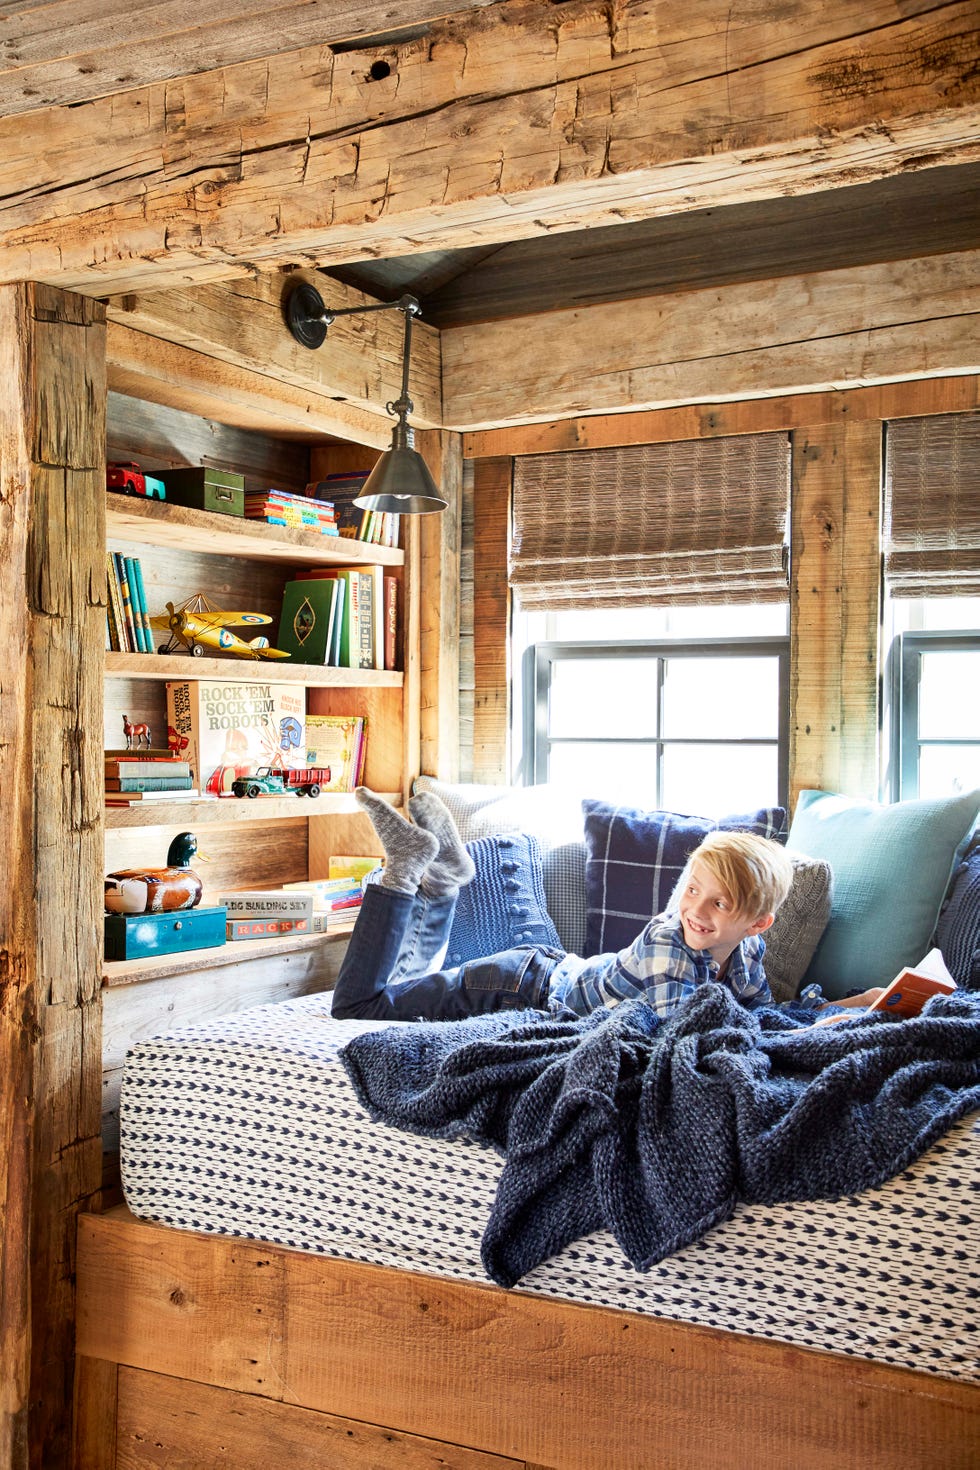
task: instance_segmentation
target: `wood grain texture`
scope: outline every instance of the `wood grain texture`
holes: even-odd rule
[[[526,1470],[524,1461],[457,1447],[387,1428],[275,1402],[257,1396],[193,1384],[156,1374],[124,1368],[120,1370],[117,1470],[172,1470],[177,1464],[184,1470],[202,1470],[222,1461],[237,1470],[289,1470],[298,1465],[317,1465],[336,1470],[451,1470]]]
[[[68,1456],[72,1381],[75,1220],[99,1186],[101,1173],[94,1099],[100,1068],[99,947],[100,900],[92,878],[101,860],[101,782],[96,754],[101,744],[101,654],[105,626],[103,449],[105,420],[104,313],[100,305],[41,286],[0,290],[0,547],[0,611],[5,632],[0,658],[0,783],[4,792],[6,838],[0,848],[0,1198],[0,1462],[14,1470],[61,1464]]]
[[[976,372],[980,366],[980,290],[977,285],[980,253],[971,251],[770,281],[699,289],[444,331],[445,423],[462,431],[569,415],[806,392],[901,379]]]
[[[507,578],[512,460],[496,459],[476,463],[473,488],[474,546],[478,548],[473,567],[473,736],[472,779],[477,782],[506,782],[509,730],[509,637],[510,595]]]
[[[420,770],[448,781],[457,781],[459,772],[459,579],[460,573],[462,466],[461,443],[458,435],[430,433],[418,437],[417,444],[426,457],[448,505],[444,513],[423,517],[420,528],[421,554],[420,583]]]
[[[362,414],[371,414],[391,431],[385,404],[399,397],[403,353],[404,315],[396,309],[376,311],[337,320],[329,327],[324,345],[313,351],[296,342],[284,323],[284,301],[299,282],[317,288],[328,311],[378,305],[376,299],[314,271],[269,272],[229,283],[114,298],[108,305],[109,318],[128,329],[175,344],[250,373],[258,373],[309,395],[314,402],[340,399]],[[411,332],[411,399],[414,406],[413,421],[420,425],[441,423],[439,333],[417,320]]]
[[[980,407],[980,376],[971,374],[950,378],[927,379],[806,394],[792,394],[720,404],[702,401],[675,408],[623,414],[586,416],[464,434],[463,453],[466,461],[497,456],[564,452],[578,448],[590,449],[757,432],[776,432],[800,426],[837,422],[844,418],[864,421],[933,414],[967,412]]]
[[[847,422],[795,431],[792,446],[790,773],[790,805],[804,788],[822,789],[874,800],[878,795],[880,573],[882,424],[872,421]]]
[[[882,178],[905,168],[977,161],[980,84],[976,76],[977,16],[972,0],[908,9],[894,0],[846,0],[834,6],[791,0],[779,10],[708,0],[692,28],[688,11],[665,0],[628,0],[610,8],[584,0],[507,0],[435,22],[424,34],[338,53],[317,45],[172,80],[150,82],[75,106],[36,111],[28,131],[17,115],[0,120],[7,200],[2,234],[4,279],[38,278],[97,295],[235,278],[286,264],[316,265],[501,241]],[[37,157],[45,158],[45,187],[38,187]]]
[[[610,1466],[670,1465],[673,1470],[755,1470],[761,1463],[836,1470],[843,1464],[873,1464],[876,1470],[968,1470],[978,1451],[979,1394],[969,1385],[858,1360],[846,1361],[847,1393],[840,1392],[844,1360],[751,1338],[602,1308],[588,1308],[539,1297],[142,1224],[119,1212],[82,1219],[79,1250],[79,1350],[129,1367],[203,1383],[493,1454],[569,1470],[609,1470]],[[302,1415],[292,1415],[293,1432],[301,1433]]]
[[[390,426],[375,413],[363,411],[347,403],[325,399],[302,388],[270,379],[266,375],[134,330],[118,323],[107,323],[108,380],[110,388],[119,395],[194,415],[213,425],[222,425],[309,442],[333,443],[333,435],[340,435],[380,451],[390,444]]]
[[[47,0],[43,3],[17,7],[5,18],[6,44],[0,76],[0,112],[10,116],[57,104],[76,104],[144,82],[166,80],[312,44],[322,46],[423,24],[448,9],[429,0],[373,0],[330,0],[328,7],[309,0],[268,0],[243,7],[239,0],[214,0],[204,12],[191,0],[146,3],[142,0],[101,0],[98,5],[71,0]],[[493,2],[489,0],[453,0],[452,9],[458,13]]]
[[[73,1470],[117,1470],[116,1441],[118,1366],[105,1360],[78,1356],[75,1363],[73,1435]]]

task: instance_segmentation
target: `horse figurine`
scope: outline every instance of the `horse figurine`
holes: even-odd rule
[[[146,722],[136,723],[130,723],[127,715],[123,713],[122,720],[127,749],[138,748],[142,741],[148,749],[151,745],[151,735],[149,726]]]

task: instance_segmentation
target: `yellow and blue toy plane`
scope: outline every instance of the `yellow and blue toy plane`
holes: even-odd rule
[[[198,657],[203,656],[208,649],[217,649],[240,657],[280,659],[290,657],[290,653],[270,647],[268,638],[260,635],[249,641],[230,631],[228,626],[267,624],[273,620],[269,615],[251,612],[230,612],[214,608],[202,594],[197,594],[178,607],[171,602],[167,602],[167,615],[150,618],[153,629],[168,630],[170,636],[158,651],[167,654],[185,650]]]

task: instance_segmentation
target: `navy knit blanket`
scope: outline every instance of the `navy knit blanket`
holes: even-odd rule
[[[878,1184],[908,1167],[943,1131],[980,1104],[980,994],[959,993],[931,1000],[921,1017],[900,1021],[883,1016],[813,1028],[792,1007],[748,1012],[720,985],[705,986],[665,1021],[640,1000],[583,1019],[526,1011],[396,1027],[356,1036],[340,1053],[360,1102],[374,1119],[429,1137],[472,1137],[498,1148],[506,1159],[482,1245],[482,1260],[490,1278],[507,1287],[576,1239],[605,1227],[634,1266],[643,1271],[731,1216],[736,1205],[842,1198]]]

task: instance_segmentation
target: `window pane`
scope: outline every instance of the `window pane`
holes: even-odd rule
[[[549,731],[551,736],[602,737],[613,733],[625,737],[650,737],[656,735],[657,665],[656,658],[606,659],[557,659],[552,667]]]
[[[923,651],[920,662],[919,717],[919,734],[921,738],[969,738],[980,735],[980,650],[939,651]]]
[[[704,743],[696,745],[666,746],[664,757],[663,808],[692,815],[717,817],[778,803],[778,758],[776,746],[736,746]]]
[[[620,804],[651,808],[658,807],[655,749],[654,745],[577,742],[573,744],[556,744],[551,747],[549,765],[549,781],[568,787],[585,796],[607,799]]]
[[[976,745],[958,746],[925,746],[920,749],[919,783],[918,795],[922,798],[938,798],[966,793],[980,787],[980,741]]]
[[[706,735],[713,729],[731,738],[776,738],[778,733],[778,660],[774,658],[745,658],[728,656],[667,659],[664,692],[664,736],[671,738],[693,738]]]

